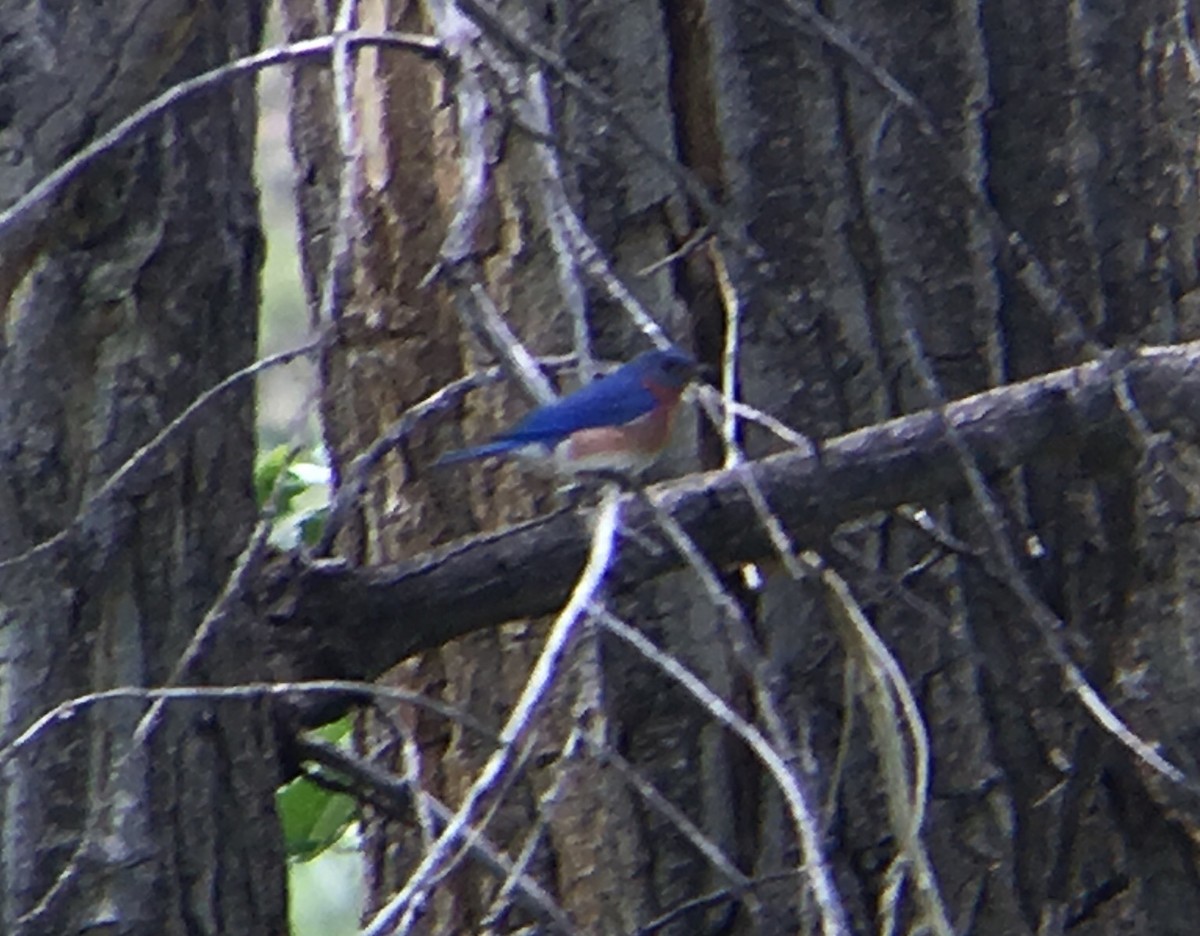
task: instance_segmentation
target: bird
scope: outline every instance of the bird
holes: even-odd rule
[[[546,465],[556,474],[568,476],[589,473],[615,473],[626,476],[637,474],[653,463],[665,448],[681,395],[697,371],[696,361],[679,349],[647,351],[610,373],[555,401],[535,409],[517,423],[483,444],[443,454],[435,464],[446,465],[495,456],[512,455]]]

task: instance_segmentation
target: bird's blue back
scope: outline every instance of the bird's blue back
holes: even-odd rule
[[[498,436],[498,440],[522,443],[553,442],[580,429],[626,424],[650,412],[656,405],[656,399],[644,382],[647,369],[635,360],[609,375],[598,379],[569,395],[535,410],[509,430]]]
[[[692,359],[675,348],[646,352],[613,372],[558,400],[534,410],[511,428],[495,436],[487,443],[443,454],[436,464],[445,465],[537,446],[552,450],[581,431],[606,427],[623,427],[657,410],[669,413],[695,369]]]

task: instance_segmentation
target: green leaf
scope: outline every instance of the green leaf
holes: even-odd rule
[[[288,856],[297,860],[310,860],[340,840],[356,815],[356,801],[348,795],[330,791],[305,778],[298,778],[277,791],[277,806],[282,822]]]
[[[354,716],[351,712],[336,720],[325,724],[312,730],[313,734],[332,744],[339,744],[343,741],[347,741],[354,725]]]
[[[327,519],[330,493],[331,472],[327,465],[321,464],[319,455],[303,461],[298,460],[295,450],[285,445],[280,445],[260,455],[256,463],[254,481],[257,501],[260,507],[272,506],[277,522],[272,534],[272,542],[283,548],[292,548],[299,540],[311,545],[319,541]]]
[[[306,778],[301,777],[283,786],[277,793],[277,807],[282,823],[289,857],[298,860],[310,860],[339,841],[356,816],[356,800],[349,795],[333,792]],[[312,730],[312,734],[331,744],[348,745],[354,724],[354,714],[348,713],[340,718]]]
[[[306,485],[296,477],[290,470],[292,460],[290,446],[280,445],[261,455],[256,463],[254,475],[254,481],[257,504],[261,507],[266,506],[274,491],[276,496],[275,505],[279,513],[287,513],[292,500],[306,489]]]
[[[302,513],[298,519],[298,525],[302,541],[309,546],[315,546],[319,541],[324,531],[329,515],[329,508],[327,504],[318,508]]]

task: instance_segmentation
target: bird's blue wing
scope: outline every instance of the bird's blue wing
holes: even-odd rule
[[[580,429],[626,424],[650,412],[657,404],[657,400],[644,384],[639,373],[622,368],[608,376],[604,377],[557,401],[535,410],[519,423],[497,438],[518,443],[555,442]]]
[[[443,454],[433,464],[439,467],[503,454],[520,445],[509,440],[501,440],[463,449],[451,451]]]

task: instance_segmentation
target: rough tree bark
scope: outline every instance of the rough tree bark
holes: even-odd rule
[[[549,73],[562,79],[562,63],[614,102],[607,114],[556,84],[553,126],[569,169],[566,189],[604,252],[634,283],[674,337],[714,363],[729,333],[708,254],[696,251],[645,279],[637,276],[710,218],[624,130],[628,124],[687,167],[722,201],[725,254],[742,293],[739,375],[742,398],[819,439],[1090,358],[1103,346],[1188,341],[1196,335],[1196,60],[1190,5],[1158,0],[1100,8],[1029,2],[805,4],[710,0],[615,4],[599,1],[539,8],[505,3],[499,18],[552,51]],[[1195,727],[1193,629],[1195,453],[1189,442],[1148,435],[1129,407],[1106,473],[1093,472],[1094,456],[1039,461],[1001,477],[991,490],[998,513],[968,494],[924,503],[943,530],[969,545],[957,554],[899,517],[836,533],[821,549],[844,570],[915,691],[932,737],[933,779],[925,835],[947,922],[957,932],[1190,933],[1200,900],[1194,853],[1195,820],[1066,693],[1056,640],[1134,727],[1188,766]],[[625,650],[592,644],[576,658],[578,682],[563,690],[532,755],[532,785],[518,788],[491,830],[502,845],[518,841],[552,775],[561,780],[535,866],[585,932],[621,933],[722,883],[707,862],[595,759],[557,763],[572,710],[629,760],[753,877],[794,866],[796,849],[771,781],[693,707]],[[382,56],[361,61],[358,91],[364,151],[357,205],[368,225],[341,343],[327,362],[330,447],[343,465],[394,413],[458,372],[460,343],[455,284],[420,285],[454,219],[460,183],[452,164],[468,141],[461,91],[426,66]],[[763,588],[738,594],[756,629],[816,802],[830,802],[825,841],[855,931],[868,932],[888,900],[887,879],[899,833],[880,786],[881,740],[858,726],[831,790],[847,713],[844,638],[828,618],[820,588],[768,568]],[[539,353],[569,348],[571,296],[553,279],[554,247],[531,186],[542,184],[536,148],[493,96],[490,211],[471,244],[482,281],[518,335]],[[443,480],[421,468],[452,436],[438,428],[409,440],[364,501],[358,543],[343,545],[357,562],[404,558],[452,535],[520,517],[543,502],[504,468]],[[535,626],[467,638],[412,665],[403,678],[496,724],[528,666]],[[666,588],[653,586],[623,601],[622,610],[750,713],[744,678],[687,575]],[[482,756],[457,730],[417,725],[429,786],[454,799]],[[302,92],[296,130],[306,180],[336,177],[330,107]],[[811,911],[784,900],[766,916],[698,907],[670,930],[811,928]],[[430,932],[478,927],[491,891],[460,875],[425,922]],[[420,854],[416,832],[393,829],[373,854],[375,901],[386,899]],[[604,352],[621,357],[632,348],[617,311],[592,291],[588,324]],[[407,4],[363,3],[363,24],[447,29]],[[474,396],[462,423],[474,435],[512,411],[488,393]],[[296,35],[329,25],[323,4],[289,0]],[[530,52],[484,29],[517,80]],[[307,216],[331,218],[333,185],[305,190]],[[771,449],[757,429],[743,439],[752,456]],[[911,889],[898,904],[902,923],[919,911]],[[711,466],[715,449],[693,443],[691,456]],[[1058,616],[1061,630],[1034,625],[1037,614]],[[849,706],[866,707],[861,681]]]
[[[731,195],[773,264],[768,283],[746,303],[745,396],[818,437],[937,402],[919,375],[917,344],[947,399],[1070,363],[1086,353],[1072,333],[1080,328],[1106,344],[1178,341],[1195,337],[1196,234],[1194,45],[1188,12],[1175,3],[1076,9],[1015,2],[914,7],[887,3],[824,7],[840,29],[929,108],[931,132],[845,53],[812,36],[811,15],[798,5],[707,4],[715,47],[713,80],[688,87],[713,96]],[[873,606],[874,621],[920,695],[935,754],[928,841],[953,923],[959,932],[1188,932],[1196,910],[1194,821],[1164,805],[1146,775],[1063,693],[1063,679],[1029,613],[986,565],[963,560],[924,567],[907,582],[946,613],[939,625],[894,599]],[[1194,488],[1190,445],[1161,447],[1130,426],[1127,446],[1130,473],[1101,481],[1088,477],[1079,463],[1034,464],[1002,485],[1005,531],[1038,598],[1064,621],[1074,658],[1138,729],[1190,762],[1184,743],[1195,729],[1183,706],[1155,707],[1162,692],[1190,697],[1192,660],[1163,665],[1189,632],[1186,596],[1194,558],[1185,518]],[[806,588],[776,581],[762,595],[761,615],[787,677],[797,718],[809,721],[817,757],[828,764],[838,736],[821,715],[839,712],[842,688],[819,671],[824,636],[799,614]],[[833,840],[846,892],[864,928],[882,889],[877,873],[890,848],[871,755],[862,748],[850,757]],[[853,540],[872,566],[900,575],[920,561],[929,543],[891,520]],[[1033,247],[1072,313],[1050,307],[1031,286],[1030,267],[995,223],[991,207]],[[980,548],[994,545],[972,503],[955,503],[937,511],[949,528]],[[775,290],[800,300],[785,306],[771,299]]]
[[[0,726],[6,744],[57,703],[92,690],[168,683],[206,613],[214,605],[253,524],[254,395],[248,383],[221,397],[171,443],[126,476],[111,496],[98,492],[124,462],[202,392],[254,358],[262,244],[251,164],[257,111],[252,81],[243,79],[177,107],[73,179],[62,196],[34,206],[1,234],[0,275],[6,317],[0,344]],[[0,930],[6,933],[230,934],[285,933],[284,855],[272,797],[280,776],[273,734],[258,705],[172,705],[143,744],[131,739],[147,705],[128,700],[95,706],[86,715],[51,728],[4,763],[0,815]],[[257,49],[262,29],[263,3],[56,3],[13,0],[0,4],[1,205],[7,206],[84,145],[173,84]],[[182,674],[186,680],[245,677],[246,647]],[[65,529],[50,548],[27,552]]]
[[[746,397],[818,436],[937,402],[920,378],[913,347],[918,342],[947,399],[1073,362],[1084,353],[1071,331],[1079,327],[1104,343],[1178,342],[1195,336],[1196,232],[1194,47],[1188,15],[1177,3],[1073,9],[1016,2],[915,8],[885,3],[825,9],[846,33],[919,98],[932,114],[932,134],[924,134],[900,103],[826,42],[801,36],[804,13],[791,5],[748,14],[743,4],[712,5],[719,46],[714,93],[729,132],[733,191],[754,236],[774,260],[770,285],[803,299],[787,307],[758,292],[746,306]],[[940,624],[894,600],[873,607],[875,622],[921,697],[936,758],[927,841],[958,932],[1188,932],[1197,909],[1192,819],[1164,805],[1147,776],[1063,693],[1063,679],[1029,613],[986,565],[965,561],[932,565],[907,581],[947,614]],[[1039,599],[1063,620],[1074,658],[1138,729],[1184,758],[1195,723],[1184,706],[1155,706],[1162,693],[1189,698],[1193,660],[1162,661],[1190,642],[1186,599],[1194,558],[1186,517],[1195,486],[1190,445],[1162,447],[1129,427],[1129,473],[1100,481],[1087,476],[1078,463],[1033,464],[1001,486],[1006,532]],[[833,846],[844,868],[842,880],[864,927],[879,894],[878,865],[889,848],[869,753],[851,755]],[[797,715],[816,725],[840,708],[841,686],[814,673],[821,635],[799,640],[801,589],[780,581],[763,594],[764,631],[776,635]],[[898,575],[917,564],[929,544],[892,521],[855,540],[872,565]],[[1047,307],[1030,285],[1028,265],[993,225],[990,206],[1030,243],[1073,313]],[[991,539],[972,504],[955,503],[937,514],[965,540],[991,551]],[[837,733],[815,731],[814,746],[823,763],[835,752]]]
[[[360,58],[356,101],[361,107],[362,184],[355,203],[366,223],[357,256],[357,281],[326,369],[327,437],[336,462],[343,465],[401,411],[479,360],[479,346],[455,315],[455,289],[422,287],[458,208],[457,160],[466,146],[444,101],[453,93],[461,105],[471,89],[447,85],[436,71],[410,58],[368,55]],[[561,751],[581,709],[595,714],[592,732],[634,734],[625,723],[603,726],[612,716],[604,710],[597,645],[582,648],[578,681],[562,687],[532,754],[531,780],[508,799],[492,828],[497,841],[516,850],[538,813],[537,799],[556,781],[558,798],[536,866],[557,865],[556,888],[585,930],[626,931],[695,887],[681,878],[709,873],[676,840],[661,836],[653,873],[671,893],[655,894],[657,886],[634,870],[656,817],[641,817],[628,785],[591,759],[573,763]],[[554,255],[544,242],[546,173],[528,129],[498,123],[485,130],[495,191],[470,248],[506,321],[537,353],[567,348],[572,328]],[[462,439],[445,427],[411,439],[364,497],[360,541],[342,546],[356,561],[396,561],[451,537],[520,519],[547,505],[547,489],[511,470],[436,474],[426,469],[433,453]],[[597,137],[592,127],[568,122],[558,132],[591,151],[604,169],[590,181],[569,179],[588,188],[595,234],[669,333],[689,345],[688,321],[667,269],[638,281],[633,271],[668,253],[684,215],[670,178],[619,135]],[[471,711],[495,731],[527,677],[544,624],[516,621],[501,630],[475,634],[407,665],[392,677]],[[623,103],[635,102],[633,121],[648,137],[670,140],[673,124],[667,94],[666,42],[653,7],[643,5],[634,15],[598,7],[588,13],[597,46],[644,45],[648,68],[610,77],[625,85]],[[673,798],[702,798],[709,790],[690,765],[722,740],[704,718],[664,692],[658,696],[664,717],[649,734],[636,733],[637,759],[671,766]],[[300,196],[303,216],[331,218],[337,169],[329,97],[314,98],[313,87],[327,80],[310,69],[297,77],[297,133],[302,178],[317,181]],[[459,799],[489,751],[476,737],[431,718],[409,727],[424,741],[427,786],[452,803]],[[659,607],[662,619],[694,620],[667,642],[710,646],[712,616],[684,579],[650,584],[637,599],[644,609]],[[373,847],[374,900],[399,887],[421,854],[419,830],[378,827]],[[494,879],[459,874],[454,887],[441,890],[430,927],[471,932],[488,908]],[[359,23],[366,28],[445,28],[446,9],[425,17],[412,5],[360,4]],[[473,395],[462,415],[465,431],[481,432],[519,411],[516,396],[493,391]],[[641,348],[615,312],[593,326],[599,355],[618,361]],[[328,28],[336,4],[288,2],[292,39]],[[536,27],[531,11],[509,10],[520,28]],[[324,269],[320,244],[313,244],[306,267]],[[605,811],[594,812],[590,795],[602,787]],[[629,666],[626,678],[648,679],[647,672]],[[673,461],[676,474],[688,464],[682,451]]]
[[[451,6],[358,3],[361,25],[435,30],[459,57],[447,72],[408,55],[365,51],[357,61],[353,272],[323,364],[326,436],[339,474],[394,416],[488,353],[475,280],[537,353],[579,345],[578,309],[603,357],[627,357],[636,333],[593,280],[581,296],[563,256],[545,142],[555,139],[570,205],[672,337],[712,363],[736,327],[741,397],[819,439],[1080,361],[1113,344],[1173,343],[1196,337],[1196,111],[1191,7],[1162,0],[1060,9],[1021,0],[969,5],[752,3],[706,0],[505,7],[478,35]],[[820,814],[822,841],[854,932],[874,932],[888,915],[944,933],[1191,933],[1197,916],[1196,809],[1097,725],[1064,685],[1064,653],[1141,734],[1195,776],[1195,450],[1190,438],[1148,433],[1120,356],[1102,369],[1122,419],[1077,458],[1034,457],[981,492],[957,483],[922,502],[929,514],[871,517],[828,535],[818,548],[841,571],[903,668],[930,732],[933,774],[924,829],[928,869],[883,778],[894,759],[876,685],[848,666],[859,650],[820,586],[765,563],[761,587],[726,576],[766,663],[754,671],[688,571],[612,596],[612,604],[750,717],[778,705],[796,769]],[[0,598],[3,603],[3,731],[9,740],[56,701],[104,685],[165,683],[225,579],[251,518],[249,397],[235,395],[207,412],[185,443],[144,462],[118,497],[89,498],[130,453],[205,388],[252,356],[258,235],[249,167],[253,99],[244,84],[222,97],[190,102],[80,177],[64,196],[3,230],[0,283],[7,309],[0,363]],[[487,836],[509,850],[536,834],[530,867],[584,932],[623,933],[745,875],[755,886],[686,908],[659,931],[811,931],[817,918],[796,887],[797,845],[772,777],[674,685],[626,649],[583,630]],[[270,797],[282,766],[269,722],[251,705],[171,707],[144,746],[129,743],[144,706],[100,706],[6,759],[0,867],[5,932],[282,932],[282,858]],[[0,189],[7,204],[75,148],[163,87],[252,48],[261,26],[257,5],[117,10],[16,3],[2,8],[6,150]],[[337,549],[355,564],[387,563],[549,507],[551,494],[507,467],[439,475],[426,470],[433,453],[518,411],[516,395],[490,390],[470,396],[456,425],[421,426],[376,473]],[[544,626],[533,619],[470,635],[406,663],[388,678],[450,701],[494,731],[525,680]],[[297,68],[295,134],[310,297],[318,307],[337,224],[341,161],[328,71]],[[489,749],[461,724],[402,709],[370,726],[367,741],[415,739],[422,786],[456,802]],[[459,870],[440,888],[419,925],[427,931],[475,932],[490,914],[495,878]],[[384,901],[422,857],[421,830],[379,822],[372,832],[373,901]],[[239,628],[222,627],[188,678],[237,680],[259,675]],[[714,252],[699,249],[641,274],[709,222],[742,301],[739,319],[726,318]],[[724,871],[681,833],[684,823],[625,781],[615,752],[728,857]],[[293,38],[330,30],[334,4],[285,0]],[[719,460],[713,435],[686,432],[665,474]],[[719,217],[658,158],[642,142],[687,166],[725,208]],[[533,63],[550,73],[551,136],[543,132]],[[489,185],[479,205],[463,199],[478,167]],[[943,444],[946,460],[968,474],[973,453]],[[462,10],[486,22],[490,7],[463,0]],[[914,874],[897,890],[900,849]],[[774,444],[747,430],[752,456]],[[580,96],[579,79],[613,103]],[[52,548],[27,551],[69,526]]]

